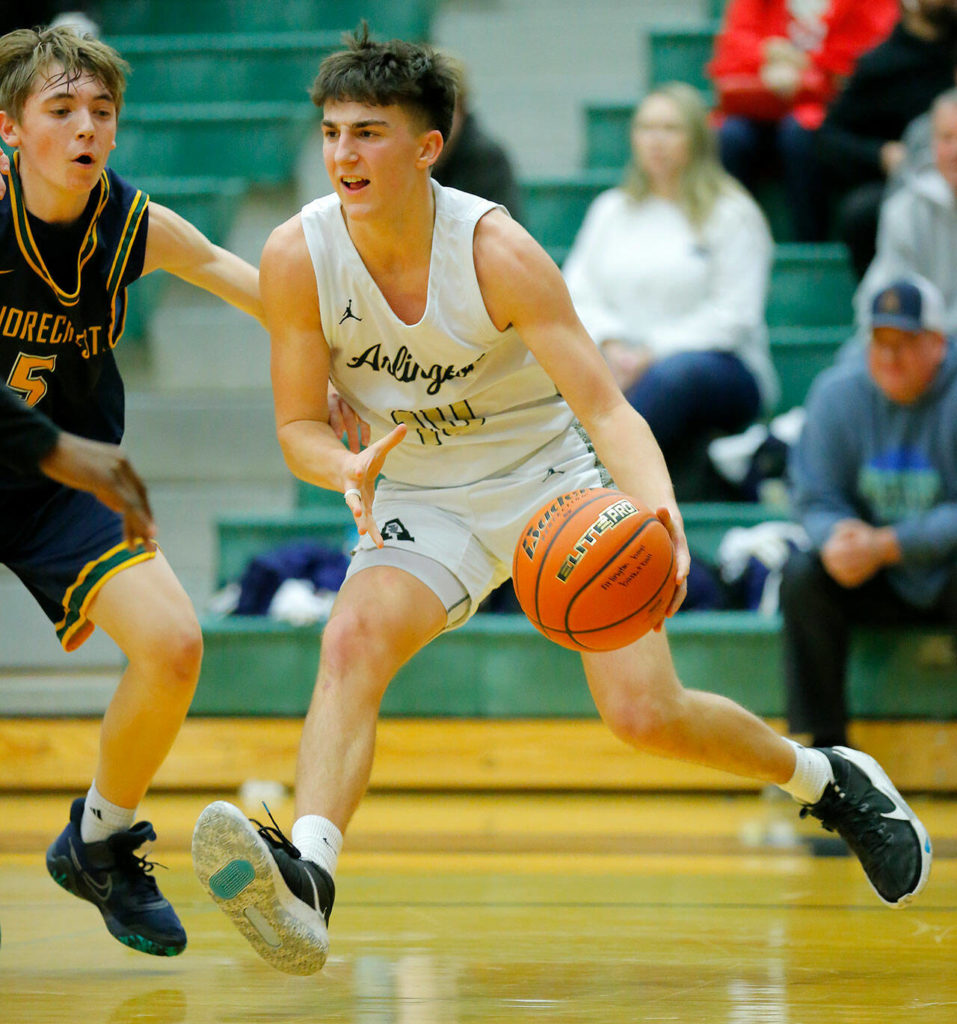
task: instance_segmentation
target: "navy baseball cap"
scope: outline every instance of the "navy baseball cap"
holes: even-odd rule
[[[885,286],[876,293],[871,303],[870,328],[891,327],[914,333],[929,331],[944,333],[943,318],[943,300],[940,292],[932,283],[922,278],[899,279]]]

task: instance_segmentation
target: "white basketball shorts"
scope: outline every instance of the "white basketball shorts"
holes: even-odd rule
[[[467,484],[450,487],[421,487],[384,480],[379,481],[372,511],[386,547],[378,549],[367,535],[361,537],[346,577],[377,565],[395,566],[410,572],[436,593],[448,611],[447,629],[464,624],[490,592],[511,577],[513,551],[530,517],[546,502],[573,490],[611,485],[604,467],[599,463],[586,435],[579,429],[569,429],[522,461],[502,472]]]

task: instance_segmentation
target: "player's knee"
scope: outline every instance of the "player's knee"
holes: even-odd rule
[[[190,613],[171,617],[157,625],[130,656],[131,662],[138,661],[141,667],[163,679],[165,685],[194,689],[199,677],[203,651],[203,640],[201,628],[194,615]]]
[[[356,674],[366,664],[373,663],[384,656],[383,645],[384,623],[375,621],[362,607],[351,607],[335,613],[324,627],[322,641],[322,661],[334,679]]]
[[[178,625],[173,636],[169,658],[171,669],[175,677],[185,683],[195,684],[199,676],[203,653],[203,638],[199,623],[194,619]]]
[[[656,750],[667,744],[667,738],[671,735],[676,717],[675,709],[670,702],[659,699],[651,695],[645,695],[637,698],[633,696],[613,703],[602,712],[604,720],[615,736],[631,746],[643,749]]]

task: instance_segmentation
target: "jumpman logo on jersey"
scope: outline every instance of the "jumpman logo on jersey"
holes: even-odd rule
[[[359,322],[363,319],[355,315],[352,310],[352,298],[348,299],[346,308],[338,323],[340,325],[347,319],[352,318]]]

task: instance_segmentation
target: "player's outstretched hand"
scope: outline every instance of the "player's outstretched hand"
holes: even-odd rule
[[[690,554],[684,530],[665,505],[656,509],[656,514],[658,518],[668,530],[670,536],[675,549],[676,572],[675,576],[676,586],[670,605],[665,614],[665,618],[670,617],[676,613],[681,606],[687,595],[687,577],[690,570]],[[664,620],[656,628],[657,632],[664,626]]]
[[[365,449],[355,457],[352,469],[346,475],[345,500],[355,517],[359,534],[363,535],[368,533],[378,547],[383,547],[383,540],[372,515],[372,509],[376,479],[381,471],[387,456],[405,437],[408,428],[401,423],[387,435]]]
[[[122,449],[117,446],[80,437],[67,432],[62,432],[54,448],[41,463],[40,467],[46,475],[68,486],[90,492],[107,506],[124,516],[124,538],[131,545],[141,541],[151,550],[155,547],[153,540],[157,533],[145,486]]]
[[[345,436],[349,450],[357,455],[362,448],[369,444],[370,430],[368,423],[361,419],[330,383],[328,390],[329,424],[339,438]]]

